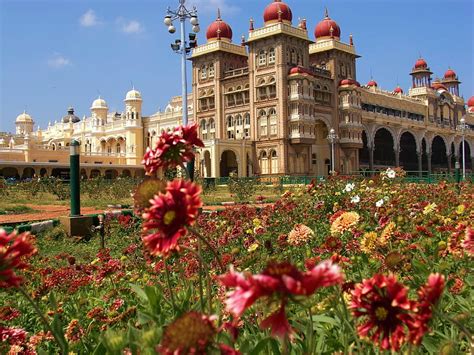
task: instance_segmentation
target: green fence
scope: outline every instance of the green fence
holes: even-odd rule
[[[252,177],[243,177],[239,178],[240,181],[245,180],[256,182],[257,185],[269,186],[280,185],[308,185],[312,180],[323,181],[327,179],[327,176],[283,176],[265,177],[256,176]],[[430,174],[426,171],[407,171],[403,181],[418,183],[437,183],[441,181],[445,181],[453,183],[458,181],[455,174],[440,173]],[[340,175],[339,176],[351,178],[355,180],[360,180],[362,179],[380,175],[380,171],[363,171]],[[229,177],[220,177],[218,178],[203,178],[202,182],[205,187],[229,185]],[[474,182],[474,173],[466,174],[466,181],[470,182]]]

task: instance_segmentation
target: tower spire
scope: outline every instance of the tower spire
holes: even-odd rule
[[[325,8],[325,18],[329,18],[328,12],[328,8],[326,6]]]
[[[221,15],[220,8],[218,8],[217,11],[217,20],[221,20]]]

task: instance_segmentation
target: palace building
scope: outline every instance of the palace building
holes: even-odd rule
[[[474,151],[474,96],[465,103],[459,92],[460,81],[454,70],[448,68],[441,79],[434,79],[426,60],[419,58],[411,69],[412,85],[406,92],[398,86],[392,90],[381,89],[373,78],[364,85],[357,82],[357,51],[351,34],[344,42],[341,27],[327,13],[311,32],[305,20],[294,21],[291,9],[285,2],[274,0],[263,11],[263,27],[250,19],[248,36],[234,43],[232,28],[218,13],[217,19],[209,25],[206,34],[207,42],[195,48],[192,53],[192,93],[189,97],[190,121],[195,121],[206,147],[197,151],[196,163],[202,177],[220,177],[235,173],[241,176],[328,175],[331,163],[331,146],[328,141],[329,130],[334,129],[337,136],[334,146],[335,170],[343,174],[399,166],[409,171],[451,172],[456,161],[462,161],[462,136],[465,140],[466,169],[471,171]],[[179,97],[173,98],[165,111],[148,116],[142,115],[142,97],[138,91],[132,90],[126,94],[124,113],[109,112],[106,102],[100,97],[92,103],[91,116],[78,119],[71,107],[61,121],[42,131],[33,129],[33,119],[25,112],[16,119],[16,134],[0,134],[0,174],[7,176],[56,175],[67,170],[68,152],[66,148],[72,137],[81,141],[83,175],[89,177],[100,174],[108,176],[143,174],[140,162],[146,147],[151,146],[162,129],[170,129],[181,122],[181,101]],[[464,131],[460,129],[462,116],[466,123]]]

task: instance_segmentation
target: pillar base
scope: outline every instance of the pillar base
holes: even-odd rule
[[[73,216],[75,217],[68,216],[64,216],[59,218],[61,224],[64,228],[69,236],[87,236],[91,234],[91,228],[93,225],[93,216]]]

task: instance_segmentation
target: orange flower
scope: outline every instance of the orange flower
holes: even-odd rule
[[[355,212],[344,212],[339,216],[332,222],[330,230],[332,235],[341,234],[352,229],[352,228],[356,226],[360,219],[359,213]]]
[[[288,235],[288,236],[287,240],[288,244],[295,246],[299,246],[304,244],[310,240],[313,237],[314,233],[311,228],[310,228],[303,224],[296,224],[292,230]]]

